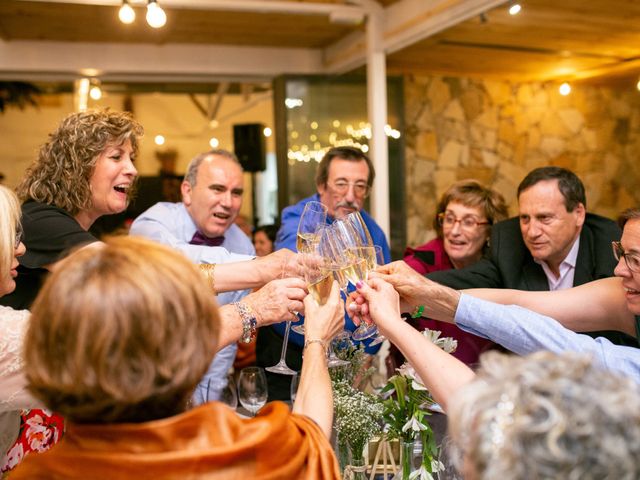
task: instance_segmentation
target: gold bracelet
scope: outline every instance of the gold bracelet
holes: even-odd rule
[[[201,271],[207,280],[209,284],[210,288],[214,295],[216,295],[215,284],[214,272],[215,270],[216,264],[199,264],[200,271]]]

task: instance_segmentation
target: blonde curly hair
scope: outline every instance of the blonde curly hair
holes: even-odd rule
[[[510,479],[548,479],[567,480],[636,479],[640,477],[640,389],[636,383],[603,369],[587,356],[575,353],[556,354],[549,352],[539,352],[526,357],[516,357],[490,352],[483,356],[477,379],[466,387],[450,404],[448,415],[453,446],[464,458],[464,466],[473,472],[472,477],[479,480]]]
[[[32,199],[42,203],[55,206],[73,215],[90,208],[92,204],[90,181],[99,155],[108,147],[114,145],[122,145],[126,140],[130,140],[133,151],[132,158],[138,152],[138,140],[144,133],[142,126],[136,121],[129,112],[117,112],[105,109],[74,113],[67,116],[49,137],[49,141],[41,147],[36,161],[28,168],[22,181],[17,189],[18,196],[22,202]]]

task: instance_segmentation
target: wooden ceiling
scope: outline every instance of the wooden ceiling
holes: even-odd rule
[[[526,81],[565,80],[587,79],[594,82],[638,81],[640,74],[640,0],[522,0],[522,12],[515,16],[508,15],[508,6],[500,6],[480,16],[473,18],[388,56],[388,70],[398,73],[434,73],[501,78]]]
[[[521,0],[522,12],[516,16],[508,15],[506,3],[398,50],[388,52],[387,65],[389,74],[439,74],[504,78],[516,81],[539,81],[586,80],[594,82],[637,82],[640,72],[640,0]],[[133,26],[119,23],[115,1],[86,0],[68,3],[46,1],[1,0],[0,5],[0,39],[8,44],[21,41],[125,44],[184,45],[188,44],[292,48],[320,51],[351,35],[364,33],[364,24],[332,20],[327,16],[284,12],[236,11],[178,8],[176,1],[164,7],[169,19],[165,27],[157,30],[148,27],[142,19],[144,13],[143,0],[132,0],[139,18]],[[417,6],[418,0],[381,0],[377,3],[386,11]],[[319,3],[339,6],[359,4],[364,1],[320,0],[304,0],[299,3]],[[439,1],[438,5],[465,4],[461,0]],[[428,21],[429,13],[416,15],[416,21]]]

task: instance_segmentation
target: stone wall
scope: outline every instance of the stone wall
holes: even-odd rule
[[[432,226],[437,199],[452,182],[466,178],[475,178],[501,192],[510,206],[510,214],[517,214],[516,188],[528,171],[538,166],[557,165],[571,169],[581,177],[587,190],[588,210],[614,219],[621,210],[640,204],[640,92],[574,85],[572,93],[565,97],[559,95],[556,84],[527,83],[519,84],[502,81],[441,77],[405,77],[407,236],[409,245],[418,245],[435,236]]]

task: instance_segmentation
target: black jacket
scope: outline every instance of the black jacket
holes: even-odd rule
[[[515,217],[496,224],[492,228],[489,253],[487,257],[466,268],[435,272],[427,275],[429,279],[456,289],[475,288],[506,288],[530,291],[542,291],[549,290],[547,278],[541,266],[535,262],[524,242],[520,231],[519,218]],[[575,271],[573,287],[595,280],[612,276],[616,263],[610,242],[620,239],[622,233],[619,227],[613,221],[594,214],[587,214],[580,236],[580,242]],[[605,332],[588,332],[592,336],[604,336],[616,344],[639,346],[633,337],[616,332]]]

